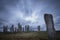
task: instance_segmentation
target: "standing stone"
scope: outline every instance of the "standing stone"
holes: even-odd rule
[[[4,25],[3,28],[3,32],[7,32],[8,31],[7,27],[9,27]]]
[[[14,32],[14,25],[12,25],[10,29],[10,32]]]
[[[15,32],[17,32],[17,28],[15,26]]]
[[[29,32],[29,25],[26,25],[25,27],[25,31],[28,32]]]
[[[23,28],[23,33],[24,31],[24,26]]]
[[[44,17],[47,29],[48,35],[49,40],[56,40],[55,37],[55,32],[56,34],[54,27],[53,16],[50,14],[45,14]]]
[[[38,32],[40,32],[40,26],[38,26]]]
[[[18,32],[22,32],[22,25],[21,27],[20,23],[18,23]]]

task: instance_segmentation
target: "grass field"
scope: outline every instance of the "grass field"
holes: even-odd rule
[[[42,31],[40,32],[25,32],[17,33],[13,33],[7,32],[9,33],[4,33],[0,32],[0,40],[48,40],[48,36],[47,32]],[[59,40],[60,40],[60,31],[57,31],[56,34],[56,39]]]

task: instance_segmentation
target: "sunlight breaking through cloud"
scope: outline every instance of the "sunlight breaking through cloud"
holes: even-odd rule
[[[57,23],[59,23],[60,25],[60,22],[55,20],[60,20],[59,19],[60,17],[60,2],[59,1],[51,0],[46,0],[48,1],[42,0],[4,0],[0,1],[0,19],[6,20],[2,22],[2,20],[0,20],[1,24],[0,25],[7,24],[16,24],[20,22],[22,26],[23,25],[28,25],[26,24],[33,26],[31,27],[35,27],[39,25],[41,26],[42,30],[45,30],[46,26],[45,28],[44,15],[46,13],[52,14],[54,17],[54,22]],[[55,24],[56,28],[56,29],[60,29],[58,25],[57,27],[58,24]],[[59,18],[56,19],[56,17],[59,17]]]

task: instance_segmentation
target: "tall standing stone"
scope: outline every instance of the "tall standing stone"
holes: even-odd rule
[[[29,25],[25,25],[25,31],[28,32],[29,32]]]
[[[15,32],[17,32],[17,28],[15,26]]]
[[[18,23],[18,32],[22,32],[22,25],[21,27],[20,23]]]
[[[14,32],[14,25],[12,25],[10,29],[10,32]]]
[[[3,27],[3,32],[7,32],[8,31],[7,27],[9,26],[5,25]]]
[[[40,26],[38,26],[38,32],[40,32]]]
[[[55,37],[55,31],[54,27],[53,16],[50,14],[45,14],[44,17],[47,29],[48,35],[49,40],[56,40]]]
[[[23,28],[23,33],[24,31],[24,26]]]

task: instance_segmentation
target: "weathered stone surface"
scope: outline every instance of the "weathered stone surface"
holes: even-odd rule
[[[24,26],[23,28],[23,33],[24,31]]]
[[[14,32],[14,25],[12,25],[10,29],[10,32]]]
[[[29,25],[25,25],[25,31],[28,32],[29,32]]]
[[[38,26],[38,32],[40,32],[40,26]]]
[[[47,29],[49,40],[56,40],[55,37],[55,32],[56,34],[54,27],[53,16],[50,14],[45,14],[44,17]]]
[[[3,32],[8,32],[8,28],[7,27],[9,26],[5,25],[3,27]]]
[[[18,32],[22,32],[22,26],[19,22],[18,25]]]

